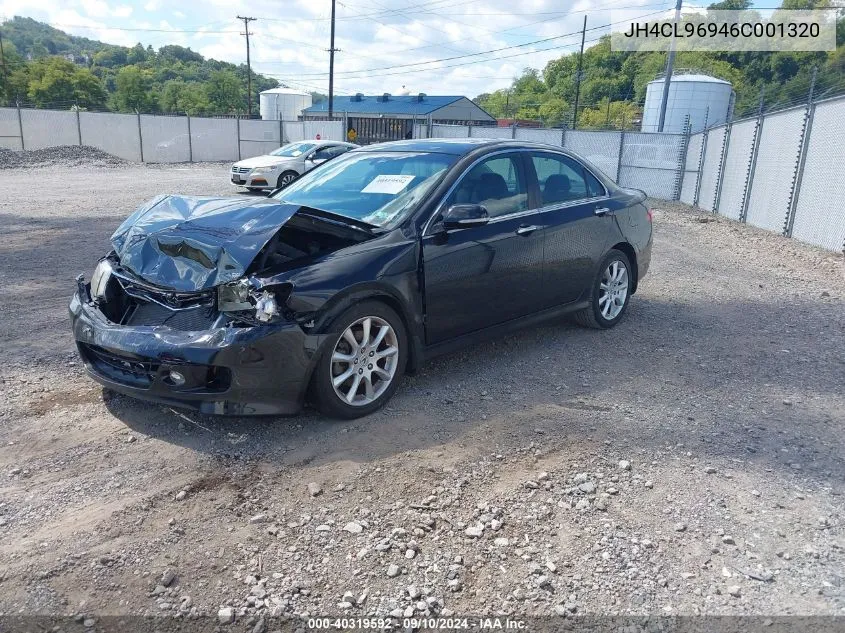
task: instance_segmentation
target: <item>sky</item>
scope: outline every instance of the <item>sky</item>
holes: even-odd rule
[[[588,15],[586,45],[608,31],[611,7],[641,10],[643,16],[655,16],[675,5],[670,0],[478,0],[336,0],[335,94],[457,94],[471,97],[505,87],[526,67],[542,69],[550,59],[578,51],[584,15]],[[294,88],[327,92],[331,0],[82,0],[0,0],[0,18],[9,19],[16,14],[44,21],[68,33],[124,46],[176,44],[189,47],[205,56],[238,64],[246,61],[246,46],[239,15],[258,18],[250,24],[251,59],[254,70]]]

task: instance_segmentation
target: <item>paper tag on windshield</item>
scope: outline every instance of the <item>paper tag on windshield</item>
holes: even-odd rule
[[[401,191],[416,177],[412,175],[379,175],[368,184],[362,191],[362,193],[398,194]]]

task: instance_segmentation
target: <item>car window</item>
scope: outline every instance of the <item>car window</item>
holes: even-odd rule
[[[270,153],[271,156],[288,157],[297,157],[311,150],[315,145],[314,143],[300,142],[291,143],[280,148]]]
[[[532,160],[537,176],[540,189],[542,206],[587,198],[595,195],[588,186],[584,170],[578,162],[566,156],[550,154],[533,154]]]
[[[325,160],[333,157],[337,155],[336,146],[323,146],[314,151],[310,158],[310,159],[315,160]]]
[[[586,180],[588,190],[590,197],[597,197],[606,195],[606,191],[604,186],[599,181],[588,169],[583,169]]]
[[[314,168],[285,188],[277,192],[274,196],[287,202],[315,208],[356,219],[381,227],[393,226],[402,221],[440,180],[457,159],[455,155],[421,152],[351,152]]]
[[[514,155],[492,157],[474,166],[464,175],[459,184],[446,201],[446,208],[455,204],[481,204],[486,208],[490,217],[496,217],[528,209],[527,188],[517,160]]]

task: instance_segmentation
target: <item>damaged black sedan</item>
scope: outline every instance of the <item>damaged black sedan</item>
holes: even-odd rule
[[[160,196],[135,211],[112,235],[113,251],[97,263],[89,283],[80,275],[70,309],[74,335],[88,374],[110,389],[144,399],[216,414],[292,414],[308,400],[329,416],[352,418],[370,413],[388,401],[405,373],[412,372],[426,357],[568,312],[584,325],[605,329],[618,324],[650,263],[652,221],[641,191],[620,188],[589,163],[557,147],[477,139],[400,141],[357,149],[320,166],[287,187],[261,199]]]

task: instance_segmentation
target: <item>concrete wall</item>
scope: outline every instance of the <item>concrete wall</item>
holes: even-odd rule
[[[0,148],[33,150],[66,145],[83,145],[94,146],[123,159],[135,162],[170,163],[196,161],[231,161],[269,153],[281,145],[280,135],[284,133],[284,142],[317,138],[340,141],[346,139],[342,121],[285,122],[269,120],[215,118],[60,111],[32,109],[0,108]]]

